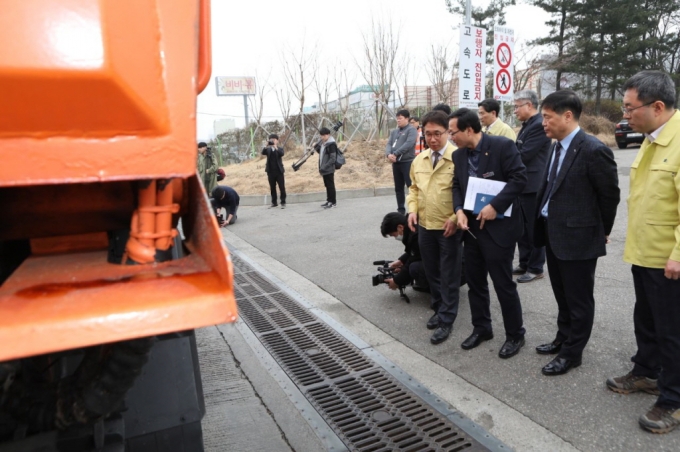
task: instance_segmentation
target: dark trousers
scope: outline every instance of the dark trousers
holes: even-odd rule
[[[440,322],[446,324],[452,324],[456,319],[458,310],[461,270],[462,261],[461,240],[462,231],[457,231],[453,236],[443,237],[443,230],[428,230],[418,225],[418,242],[425,272],[430,287],[431,301],[431,307],[438,314]]]
[[[415,261],[403,266],[401,270],[395,275],[394,280],[395,283],[401,286],[406,286],[412,284],[422,287],[428,287],[428,283],[426,277],[422,261]]]
[[[634,326],[638,351],[632,359],[634,363],[633,374],[658,379],[658,386],[661,393],[656,404],[671,408],[680,408],[680,280],[673,280],[665,278],[663,269],[641,267],[633,265],[632,270],[636,301],[634,312]]]
[[[536,193],[520,194],[519,200],[523,217],[524,225],[523,235],[518,242],[519,256],[519,266],[529,272],[535,274],[539,274],[543,273],[546,259],[545,251],[545,247],[534,247],[533,242],[534,225],[537,213],[536,208],[538,202],[536,198]]]
[[[558,306],[558,315],[557,320],[558,330],[555,340],[563,344],[558,356],[571,360],[579,361],[592,332],[595,308],[594,293],[595,274],[597,259],[577,260],[562,260],[557,258],[551,249],[549,239],[546,235],[546,251],[548,271],[554,296]]]
[[[393,175],[398,209],[398,212],[405,213],[405,193],[404,186],[410,187],[411,185],[410,173],[411,161],[406,162],[396,162],[392,164]]]
[[[272,204],[277,206],[277,194],[276,185],[278,184],[280,195],[281,204],[285,206],[286,200],[286,196],[284,174],[278,172],[276,173],[268,173],[268,178],[270,189]]]
[[[336,204],[336,191],[334,181],[334,173],[329,174],[321,176],[323,177],[324,186],[326,187],[327,197],[327,202],[330,202],[332,204]]]
[[[523,325],[521,302],[517,290],[517,286],[512,277],[512,263],[514,256],[514,246],[502,247],[495,243],[486,229],[479,229],[479,221],[472,218],[469,222],[470,229],[477,238],[472,237],[468,232],[464,234],[464,251],[466,278],[469,290],[468,295],[474,332],[481,334],[491,333],[492,329],[490,309],[490,299],[487,276],[491,278],[500,304],[507,339],[517,340],[523,337],[525,333]]]

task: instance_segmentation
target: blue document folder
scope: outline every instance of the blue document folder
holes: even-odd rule
[[[487,194],[483,193],[477,193],[475,200],[474,208],[473,210],[473,214],[478,214],[485,206],[489,204],[494,197],[494,195]],[[504,217],[503,213],[497,213],[496,219],[503,219]]]

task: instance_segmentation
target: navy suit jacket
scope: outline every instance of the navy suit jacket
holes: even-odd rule
[[[503,247],[514,246],[523,233],[523,223],[522,216],[517,198],[522,192],[527,182],[526,170],[515,144],[512,140],[504,137],[482,134],[481,149],[477,177],[506,182],[505,187],[490,203],[498,213],[504,213],[512,203],[513,207],[511,216],[491,221],[486,221],[484,227],[489,233],[495,243]],[[454,207],[463,206],[469,180],[468,169],[468,148],[457,149],[453,154],[454,170],[453,191]],[[477,216],[470,211],[465,211],[469,222]]]
[[[548,207],[548,221],[544,220],[541,211],[547,200],[547,179],[550,163],[549,158],[538,195],[534,239],[535,246],[545,246],[547,232],[551,248],[556,257],[563,260],[583,260],[596,258],[606,254],[605,237],[611,232],[620,198],[617,169],[612,150],[595,138],[580,130],[575,136],[570,145],[555,181],[555,185]],[[555,152],[552,145],[550,156]]]
[[[526,168],[528,181],[523,193],[536,193],[540,187],[551,147],[551,139],[546,136],[542,123],[543,119],[542,115],[538,113],[526,121],[518,134],[516,144],[521,156],[522,161]]]

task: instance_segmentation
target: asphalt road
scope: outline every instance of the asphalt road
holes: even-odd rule
[[[371,276],[377,272],[371,261],[382,259],[395,259],[402,253],[402,244],[380,236],[379,227],[383,216],[396,208],[394,196],[339,200],[337,209],[324,210],[319,207],[320,202],[289,204],[286,210],[261,207],[240,207],[238,223],[229,227],[229,232],[306,278],[399,342],[465,380],[582,451],[680,451],[680,430],[664,435],[653,435],[640,429],[636,419],[654,404],[655,397],[647,394],[617,395],[606,389],[604,383],[607,377],[622,375],[631,369],[630,358],[636,350],[633,328],[634,293],[630,268],[622,259],[625,237],[629,166],[638,150],[614,150],[618,162],[622,198],[607,255],[598,261],[595,292],[596,306],[595,327],[583,357],[583,365],[564,376],[546,377],[539,371],[551,358],[534,353],[534,347],[554,339],[557,310],[548,278],[518,286],[523,308],[527,344],[518,356],[508,360],[499,359],[497,353],[504,339],[500,309],[492,290],[492,313],[496,338],[471,351],[462,350],[460,344],[472,331],[466,288],[461,290],[460,309],[451,338],[442,344],[434,346],[429,343],[430,332],[424,326],[430,314],[427,295],[409,291],[411,303],[407,304],[385,286],[371,287]],[[483,426],[492,430],[493,420],[474,419]]]

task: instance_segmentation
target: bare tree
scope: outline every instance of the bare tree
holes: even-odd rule
[[[515,92],[521,91],[527,88],[530,83],[534,82],[537,77],[540,78],[544,69],[544,57],[538,55],[530,56],[531,50],[527,45],[515,45],[513,70],[514,68],[514,80],[513,87]],[[536,90],[540,94],[540,90]]]
[[[418,59],[406,56],[403,59],[402,67],[400,73],[401,77],[397,80],[397,84],[402,86],[397,86],[396,95],[397,100],[400,105],[411,108],[416,106],[408,105],[409,100],[405,89],[417,78],[417,71],[419,70]]]
[[[318,59],[313,65],[313,70],[315,74],[314,81],[314,88],[318,95],[318,110],[325,116],[327,116],[328,110],[328,105],[333,87],[330,78],[328,70],[326,67],[322,68]]]
[[[291,95],[290,91],[285,87],[278,87],[275,89],[275,93],[278,105],[285,124],[287,123],[291,115],[292,102]]]
[[[356,79],[354,75],[349,74],[346,67],[334,66],[333,83],[337,94],[338,102],[338,107],[343,117],[346,116],[349,106],[349,94]]]
[[[377,20],[374,16],[371,20],[371,29],[367,32],[362,32],[363,44],[363,60],[355,62],[360,73],[369,85],[377,98],[388,106],[392,96],[392,87],[396,82],[403,67],[400,64],[401,60],[400,49],[400,27],[395,28],[390,18]],[[384,121],[385,110],[381,105],[378,109],[378,127],[381,131]]]
[[[301,122],[303,146],[306,146],[306,141],[304,117],[303,111],[306,99],[305,96],[307,91],[314,82],[315,75],[312,69],[313,63],[317,56],[317,49],[316,45],[309,48],[304,38],[302,44],[297,50],[289,48],[281,54],[286,56],[282,60],[282,64],[287,85],[293,95],[299,102],[299,111]]]
[[[440,44],[436,45],[432,44],[429,52],[426,68],[429,79],[434,88],[439,102],[450,103],[456,87],[455,66],[455,62],[457,59],[457,55],[449,54],[447,46]]]
[[[272,89],[271,85],[265,81],[270,79],[271,71],[264,77],[259,77],[258,72],[255,72],[256,86],[256,91],[253,102],[249,103],[249,106],[252,114],[258,127],[262,127],[262,119],[264,108],[264,98]]]

